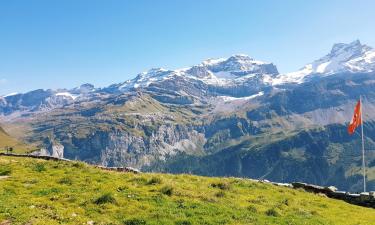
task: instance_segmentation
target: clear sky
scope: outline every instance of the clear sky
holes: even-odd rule
[[[247,54],[254,58],[275,63],[281,72],[295,71],[307,63],[328,53],[333,43],[350,42],[359,38],[361,42],[375,47],[375,0],[312,0],[308,1],[296,0],[264,0],[260,1],[242,0],[112,0],[65,0],[61,1],[47,0],[1,0],[0,5],[0,95],[16,92],[24,92],[39,88],[71,88],[86,82],[101,87],[131,79],[138,73],[156,67],[172,69],[194,65],[207,58],[225,57],[238,53]]]

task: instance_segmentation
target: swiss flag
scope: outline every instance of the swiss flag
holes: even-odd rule
[[[350,123],[348,127],[348,132],[350,135],[354,133],[356,128],[361,125],[362,121],[361,114],[361,101],[359,100],[356,105],[354,110],[354,114]]]

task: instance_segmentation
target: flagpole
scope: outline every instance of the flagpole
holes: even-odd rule
[[[360,109],[361,115],[361,131],[362,147],[362,159],[363,175],[363,184],[364,192],[366,192],[366,177],[365,160],[365,156],[364,143],[363,126],[364,121],[363,118],[362,113],[363,109],[362,104],[362,98],[360,94],[360,103],[361,111]]]

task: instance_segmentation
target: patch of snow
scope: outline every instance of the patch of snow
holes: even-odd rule
[[[227,60],[226,58],[219,58],[215,59],[212,58],[205,60],[200,64],[205,66],[218,64]]]
[[[141,84],[137,83],[133,85],[134,88],[138,88],[140,85]]]
[[[327,62],[325,62],[319,65],[318,65],[316,70],[318,73],[322,73],[326,72],[327,65],[328,66],[331,62],[329,61]]]
[[[375,50],[368,52],[365,54],[364,61],[368,63],[374,63],[375,61]]]
[[[250,96],[240,97],[223,96],[219,96],[219,98],[223,99],[225,103],[226,102],[241,100],[248,100],[253,99],[257,97],[263,96],[264,94],[264,92],[262,91],[258,93]]]
[[[74,100],[79,96],[73,95],[71,93],[67,92],[61,92],[59,93],[54,94],[57,96],[61,96],[70,98]]]
[[[237,76],[232,74],[232,73],[224,71],[219,71],[221,72],[214,73],[215,77],[217,77],[219,79],[233,79],[237,78]]]
[[[6,95],[2,96],[2,97],[6,98],[5,97],[13,96],[19,94],[18,92],[12,92],[14,93],[10,93]]]
[[[309,64],[299,71],[289,73],[285,74],[281,74],[272,80],[272,85],[277,85],[285,83],[302,83],[304,79],[307,75],[311,74],[312,70],[312,64]]]

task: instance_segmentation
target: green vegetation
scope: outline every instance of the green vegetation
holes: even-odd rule
[[[117,203],[115,198],[113,197],[112,193],[106,193],[102,195],[94,201],[94,203],[99,205],[102,204],[110,203],[113,204]]]
[[[372,224],[375,219],[374,210],[348,204],[342,201],[331,199],[302,191],[253,182],[245,179],[233,178],[212,178],[188,175],[150,174],[137,174],[106,171],[81,163],[47,161],[28,158],[22,158],[4,156],[0,158],[0,170],[1,176],[7,175],[11,176],[0,180],[0,223],[4,221],[10,221],[14,224],[89,224],[123,224],[127,225],[142,224],[274,224]]]
[[[11,171],[8,167],[4,166],[5,167],[0,167],[0,176],[7,176],[11,174]]]

